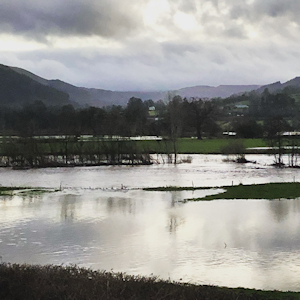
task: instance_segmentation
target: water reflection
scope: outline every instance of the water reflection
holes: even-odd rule
[[[220,164],[220,156],[195,159],[195,164],[181,165],[176,167],[162,166],[146,169],[142,166],[138,168],[79,168],[71,171],[59,169],[47,170],[40,176],[42,187],[48,178],[50,185],[54,185],[64,176],[64,185],[69,187],[60,192],[48,194],[27,196],[21,195],[0,197],[0,253],[5,262],[66,264],[71,263],[93,268],[120,271],[136,275],[140,274],[147,275],[152,273],[161,277],[207,284],[269,289],[294,290],[299,291],[300,263],[300,199],[290,200],[223,200],[204,202],[182,202],[187,198],[204,196],[221,190],[208,190],[172,192],[146,192],[142,190],[130,190],[126,192],[119,189],[111,189],[111,186],[157,185],[208,185],[215,186],[222,182],[231,184],[232,180],[242,179],[243,183],[250,182],[287,181],[295,174],[293,170],[276,170],[260,165],[261,169],[255,171],[254,166],[237,166],[233,164]],[[29,180],[32,173],[39,174],[39,170],[28,171],[27,177],[21,172],[14,173],[19,182]],[[76,187],[72,189],[70,182]]]
[[[291,211],[290,207],[286,205],[283,201],[279,200],[272,200],[274,201],[269,201],[270,209],[274,217],[277,222],[281,222],[285,220],[288,216],[289,212]]]
[[[170,208],[168,214],[168,224],[169,232],[175,234],[179,226],[184,224],[185,220],[184,219],[180,213],[180,209],[176,209],[183,205],[184,193],[185,192],[179,191],[172,191],[168,193],[171,195]]]
[[[108,197],[107,202],[107,209],[108,213],[121,212],[125,214],[135,214],[136,209],[136,205],[135,200],[119,197]]]
[[[61,220],[64,221],[73,221],[76,215],[76,204],[78,196],[72,195],[65,195],[60,199],[61,207],[61,214],[60,212]]]

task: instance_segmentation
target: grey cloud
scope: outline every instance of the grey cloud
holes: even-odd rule
[[[224,31],[225,35],[232,38],[245,38],[245,32],[242,26],[241,25],[237,25],[235,26],[231,26],[227,27]]]
[[[107,37],[121,36],[141,27],[141,23],[138,7],[132,3],[125,3],[125,1],[111,0],[68,0],[60,1],[56,0],[48,1],[33,0],[29,1],[17,0],[2,0],[0,7],[0,17],[1,21],[0,26],[0,31],[3,32],[10,28],[11,33],[42,39],[49,35],[71,36],[92,35],[97,35]]]
[[[176,3],[177,1],[177,9],[183,12],[187,13],[191,13],[195,12],[197,8],[196,5],[197,0],[178,0],[174,2]]]
[[[288,15],[286,14],[294,16],[298,15],[300,7],[300,2],[297,0],[266,0],[262,1],[256,0],[256,1],[253,6],[256,13],[262,15],[267,15],[275,18],[279,16]]]
[[[167,42],[162,43],[161,46],[165,56],[168,56],[172,54],[182,56],[186,53],[189,52],[195,53],[200,51],[199,50],[201,49],[198,45],[194,44],[189,44],[185,41],[181,43]]]
[[[263,84],[279,80],[285,81],[299,75],[300,63],[295,58],[295,51],[288,45],[282,44],[278,46],[267,41],[258,45],[253,45],[249,43],[228,43],[220,41],[214,43],[210,42],[200,43],[183,40],[177,43],[156,43],[153,40],[151,45],[152,53],[143,48],[141,44],[127,44],[125,50],[118,53],[101,52],[94,49],[56,49],[51,48],[39,50],[33,52],[13,53],[1,53],[2,63],[22,67],[40,76],[50,79],[58,78],[75,85],[115,90],[122,90],[177,89],[185,86],[198,85],[243,84]]]
[[[265,0],[263,1],[259,0],[255,0],[252,4],[242,3],[239,1],[231,0],[224,0],[226,1],[230,11],[229,17],[235,19],[239,18],[252,23],[252,24],[259,23],[257,24],[264,23],[266,27],[269,24],[265,22],[265,18],[272,18],[275,23],[278,18],[286,17],[286,23],[291,21],[299,23],[299,19],[298,14],[300,10],[300,2],[297,0]]]

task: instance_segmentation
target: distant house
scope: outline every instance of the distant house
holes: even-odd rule
[[[294,131],[292,132],[284,132],[280,135],[294,137],[299,137],[300,136],[300,132]]]
[[[158,119],[158,112],[154,106],[150,106],[152,107],[149,107],[148,112],[148,119],[155,121],[159,120]]]
[[[247,105],[240,104],[236,104],[235,107],[235,111],[238,115],[242,116],[246,113],[248,112],[249,108],[249,106]]]
[[[226,136],[235,137],[237,133],[235,133],[237,132],[227,131],[222,133],[224,134],[222,135]]]
[[[154,106],[150,106],[148,111],[148,115],[151,117],[155,117],[157,114],[156,110]]]
[[[244,105],[239,104],[235,105],[236,110],[237,109],[248,110],[249,108],[249,106],[248,105]]]

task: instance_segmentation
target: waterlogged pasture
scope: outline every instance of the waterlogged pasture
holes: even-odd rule
[[[135,275],[158,275],[162,278],[187,282],[225,286],[299,291],[300,265],[300,199],[264,200],[220,200],[182,203],[185,198],[201,198],[207,195],[222,192],[222,189],[162,192],[145,191],[136,188],[163,186],[222,186],[241,183],[243,184],[300,181],[297,169],[276,169],[269,166],[272,162],[272,156],[247,156],[257,164],[239,165],[221,161],[224,157],[217,155],[194,155],[192,164],[127,167],[57,168],[56,169],[15,171],[7,169],[0,169],[0,181],[3,186],[23,186],[57,188],[61,187],[62,191],[39,194],[19,194],[0,197],[0,254],[5,262],[51,264],[75,264],[96,269],[102,269],[126,272]]]

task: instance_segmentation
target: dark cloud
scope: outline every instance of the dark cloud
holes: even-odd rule
[[[34,0],[1,0],[0,9],[0,33],[8,33],[25,36],[33,39],[46,41],[51,36],[67,37],[72,36],[101,36],[101,37],[122,39],[134,33],[141,32],[145,29],[143,18],[143,13],[149,0],[124,1],[120,0],[55,0],[48,1]],[[276,19],[286,17],[288,21],[292,21],[300,24],[298,13],[300,9],[300,0],[255,0],[251,2],[236,0],[168,0],[171,9],[169,14],[164,15],[157,21],[158,25],[164,26],[175,33],[177,29],[173,21],[174,14],[179,11],[195,16],[200,25],[208,35],[218,37],[244,38],[245,34],[242,23],[233,23],[236,19],[264,30],[280,29],[283,25],[279,20],[280,26],[276,27]],[[273,21],[264,21],[268,17],[274,19]],[[208,4],[214,9],[207,9]]]
[[[37,39],[45,39],[48,35],[61,36],[84,36],[97,35],[107,37],[119,37],[141,27],[140,16],[138,6],[123,1],[113,0],[55,0],[47,1],[33,0],[29,1],[19,0],[2,0],[0,6],[0,31],[5,32],[9,29],[10,33],[28,36]]]

